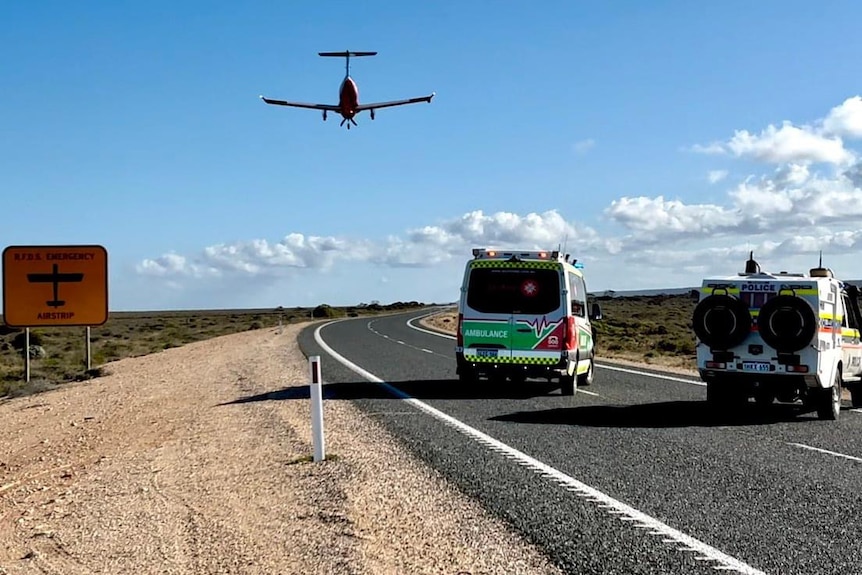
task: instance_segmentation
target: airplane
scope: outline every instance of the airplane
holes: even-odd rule
[[[326,121],[328,112],[334,112],[340,114],[343,118],[339,126],[343,126],[347,121],[347,128],[350,129],[351,124],[358,125],[354,118],[360,112],[368,110],[373,121],[376,109],[391,107],[423,102],[430,103],[437,92],[433,92],[427,96],[400,100],[367,104],[359,104],[358,86],[350,76],[349,69],[350,57],[375,56],[377,51],[368,52],[344,51],[342,52],[318,52],[319,56],[326,57],[344,57],[346,61],[346,73],[339,90],[339,103],[335,105],[296,102],[266,98],[262,94],[260,98],[267,104],[322,110],[323,120]]]

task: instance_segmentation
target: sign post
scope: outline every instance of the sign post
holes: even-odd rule
[[[25,328],[25,343],[24,347],[25,375],[25,382],[30,383],[30,354],[29,350],[30,346],[30,332],[29,328]]]
[[[86,370],[89,372],[91,369],[91,327],[87,325],[86,330],[86,354],[85,352]]]

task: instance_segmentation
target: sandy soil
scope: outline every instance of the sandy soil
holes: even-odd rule
[[[0,402],[3,438],[0,442],[0,574],[201,573],[359,574],[558,573],[541,554],[403,450],[379,426],[347,402],[326,401],[327,454],[338,458],[321,462],[301,461],[312,453],[306,362],[294,342],[300,326],[289,326],[281,335],[274,330],[251,331],[108,364],[108,376],[39,394]]]

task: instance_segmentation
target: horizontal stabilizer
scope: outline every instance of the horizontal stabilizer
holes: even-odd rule
[[[376,51],[344,51],[340,52],[319,52],[319,56],[328,57],[347,57],[372,56],[377,55]]]

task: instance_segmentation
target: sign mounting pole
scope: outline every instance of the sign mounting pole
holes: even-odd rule
[[[30,354],[29,350],[30,346],[30,331],[29,327],[25,329],[25,343],[24,347],[25,375],[25,382],[30,383]]]

